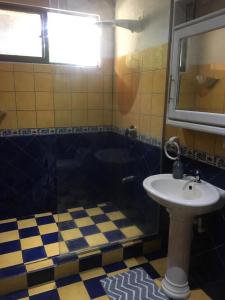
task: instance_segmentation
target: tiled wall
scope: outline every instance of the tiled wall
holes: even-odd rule
[[[105,59],[102,63],[102,68],[77,68],[72,66],[54,65],[27,64],[17,63],[0,63],[0,110],[6,112],[6,116],[0,121],[0,129],[40,128],[59,127],[86,126],[111,125],[112,121],[112,59]]]
[[[179,105],[179,109],[188,109],[207,112],[220,113],[225,113],[225,65],[217,63],[218,64],[212,64],[190,65],[185,72],[181,74],[180,98]],[[199,84],[196,79],[196,76],[200,76],[215,78],[219,80],[212,86],[208,87],[203,84]]]
[[[161,140],[162,136],[163,121],[165,97],[166,75],[167,51],[167,45],[163,44],[158,46],[129,54],[125,56],[115,58],[114,88],[113,101],[113,125],[120,128],[127,128],[132,124],[136,126],[140,134]]]
[[[169,126],[171,125],[166,125],[165,135],[165,139],[167,139],[172,136],[179,136],[181,145],[186,147],[190,150],[196,150],[205,152],[211,156],[215,157],[218,156],[225,157],[224,138],[223,136],[207,133],[195,131],[187,129],[180,128]]]

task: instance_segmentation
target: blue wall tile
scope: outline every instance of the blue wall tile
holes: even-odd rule
[[[149,199],[142,186],[142,181],[146,177],[160,172],[160,158],[161,152],[160,148],[136,140],[132,140],[119,134],[111,132],[84,132],[81,129],[80,133],[59,134],[16,136],[4,136],[0,138],[0,187],[1,191],[0,206],[0,219],[16,217],[20,218],[47,211],[58,212],[63,212],[67,209],[76,206],[90,207],[90,203],[96,204],[109,201],[114,203],[116,207],[124,211],[132,221],[141,223],[146,230],[156,232],[158,224],[158,205]],[[96,154],[109,149],[111,162],[104,161]],[[123,180],[131,175],[133,180]],[[135,214],[129,212],[133,210]]]

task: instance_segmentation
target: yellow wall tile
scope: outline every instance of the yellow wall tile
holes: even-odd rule
[[[87,73],[84,71],[80,70],[71,76],[71,88],[72,92],[87,92],[88,88]]]
[[[103,77],[101,73],[100,72],[90,71],[88,74],[88,92],[102,92],[103,90]]]
[[[107,91],[108,93],[112,92],[113,86],[112,76],[105,75],[104,78],[104,90],[105,94]]]
[[[122,57],[115,57],[114,66],[114,70],[116,74],[120,74],[122,70],[121,65],[121,63]]]
[[[123,74],[122,81],[123,79],[122,91],[120,92],[124,93],[128,93],[130,94],[132,93],[133,85],[133,78],[132,74],[126,74],[124,76]]]
[[[151,109],[151,113],[154,115],[163,117],[164,112],[164,108],[165,96],[164,94],[153,94],[152,97],[152,102],[151,100],[152,105]]]
[[[60,111],[55,111],[55,126],[58,127],[70,127],[71,125],[71,111],[67,110],[58,110]]]
[[[137,52],[130,55],[130,59],[129,66],[130,64],[131,73],[137,72],[141,71],[142,65],[142,56],[141,52]]]
[[[16,91],[34,91],[34,78],[33,73],[23,72],[16,72],[14,73],[15,79],[15,87]]]
[[[3,71],[13,71],[13,64],[12,63],[4,62],[0,62],[0,70]]]
[[[150,71],[146,71],[148,72],[142,72],[141,75],[141,92],[144,93],[151,93],[152,91],[152,86],[153,78],[152,74],[154,74]]]
[[[152,95],[150,94],[142,94],[141,97],[140,102],[141,100],[140,105],[140,113],[143,114],[149,114],[151,113],[151,109]]]
[[[88,93],[88,108],[91,109],[102,109],[104,105],[104,101],[103,94],[101,93]]]
[[[3,296],[0,298],[5,298],[5,295],[8,294],[15,292],[18,292],[18,290],[23,290],[27,289],[28,284],[27,281],[27,277],[25,273],[23,274],[18,275],[20,276],[12,276],[6,277],[3,279],[1,279],[0,292],[0,296]],[[13,252],[12,255],[15,253],[15,256],[21,257],[16,261],[14,257],[12,260],[12,263],[14,260],[14,263],[18,263],[18,260],[21,264],[22,262],[22,257],[17,254],[19,252]],[[25,299],[26,300],[29,298]],[[22,298],[21,300],[23,300]]]
[[[103,110],[96,110],[92,109],[94,110],[88,110],[88,125],[91,126],[99,126],[103,124]]]
[[[112,75],[113,71],[113,59],[111,58],[106,58],[103,60],[102,67],[102,68],[104,75]]]
[[[0,92],[0,110],[6,111],[9,110],[15,110],[16,108],[15,97],[15,93],[13,92]]]
[[[72,73],[74,69],[75,71],[77,68],[73,66],[67,65],[59,65],[55,64],[57,65],[53,65],[53,72],[57,74],[65,74]]]
[[[63,278],[77,274],[79,271],[79,264],[77,259],[76,261],[66,262],[68,263],[60,264],[55,266],[55,279],[57,280],[61,278]]]
[[[203,151],[205,151],[210,154],[213,154],[214,152],[216,141],[216,137],[215,135],[201,132],[195,132],[194,137],[194,145],[195,149]]]
[[[17,110],[35,110],[35,93],[33,92],[16,92],[16,104]]]
[[[143,50],[142,55],[142,70],[146,71],[147,70],[152,70],[153,64],[153,50],[150,48],[151,49],[147,49]]]
[[[13,69],[14,67],[14,71],[25,72],[33,72],[34,66],[33,68],[33,64],[27,63],[16,63],[15,65],[14,63]]]
[[[37,111],[37,127],[40,128],[47,128],[54,127],[54,111]]]
[[[54,104],[55,110],[71,110],[71,94],[69,93],[54,93]]]
[[[131,112],[136,113],[140,113],[141,103],[142,99],[142,95],[140,94],[138,95],[134,96],[136,97],[133,96],[131,108],[131,110],[130,108]],[[147,96],[149,94],[146,94],[146,98]],[[151,98],[150,99],[151,101]]]
[[[5,114],[7,115],[1,120],[0,121],[0,129],[16,129],[17,127],[17,115],[16,111],[9,111]]]
[[[34,64],[34,72],[41,73],[51,73],[52,71],[52,66],[49,64]]]
[[[216,138],[215,151],[215,155],[224,156],[225,156],[225,138],[222,136],[217,136]]]
[[[36,295],[44,293],[55,289],[56,287],[56,283],[54,281],[50,281],[48,282],[43,284],[37,285],[35,285],[31,287],[29,287],[29,296],[32,297]],[[46,250],[50,248],[45,247],[45,251]],[[52,245],[54,246],[54,244],[49,244]],[[47,255],[49,256],[51,256],[52,255]],[[46,253],[47,254],[47,250]],[[22,298],[21,300],[23,300]]]
[[[72,112],[72,126],[86,126],[88,125],[87,116],[87,110],[75,110],[73,111]]]
[[[153,71],[153,93],[163,93],[165,92],[166,80],[166,72],[161,70],[156,70],[158,71]]]
[[[40,91],[51,92],[53,90],[52,75],[48,73],[36,73],[34,74],[35,78],[35,91]]]
[[[14,91],[14,81],[13,74],[12,72],[8,72],[0,71],[0,91]]]
[[[112,75],[113,59],[108,59],[103,61],[102,69],[90,69],[76,68],[65,65],[54,65],[17,63],[12,64],[4,63],[0,63],[0,109],[8,111],[11,110],[13,114],[8,114],[5,119],[1,122],[1,128],[18,128],[29,128],[54,126],[54,118],[57,127],[62,126],[84,126],[90,123],[92,126],[105,124],[111,125],[110,120],[112,117]],[[123,58],[123,72],[131,72],[134,65],[130,66],[129,56]],[[129,109],[130,90],[126,92],[128,93],[119,99],[124,98],[121,105],[122,109]],[[88,113],[88,108],[95,111]],[[88,85],[91,92],[88,95]],[[50,112],[52,110],[55,116]],[[125,121],[128,122],[128,116]]]
[[[164,44],[162,47],[162,68],[166,68],[167,66],[168,49],[168,44]]]
[[[49,267],[52,267],[53,266],[53,262],[52,259],[43,259],[45,260],[29,263],[31,264],[26,264],[26,271],[29,272],[35,271]],[[22,300],[21,298],[20,300]]]
[[[17,112],[18,122],[18,128],[36,128],[36,112],[34,111],[19,111]]]
[[[112,111],[110,110],[104,110],[104,120],[103,125],[111,125],[112,123]]]
[[[162,67],[162,58],[163,54],[162,50],[162,46],[157,47],[153,48],[152,54],[153,58],[152,63],[152,69],[161,69]]]
[[[69,74],[55,74],[54,77],[54,91],[57,92],[70,92],[71,90],[71,82]]]
[[[86,93],[72,93],[72,109],[75,110],[87,110],[88,104],[88,94]]]
[[[160,139],[162,138],[163,122],[163,118],[155,116],[151,116],[151,120],[150,131],[151,134],[150,135],[154,138]]]
[[[53,93],[49,92],[36,92],[36,110],[53,110],[54,107],[53,102]]]
[[[119,248],[114,250],[103,252],[102,261],[103,266],[118,262],[123,261],[123,249],[121,248]]]
[[[194,132],[191,130],[181,128],[177,128],[177,135],[179,138],[180,144],[190,148],[191,149],[195,148],[194,147]]]
[[[177,127],[174,127],[170,125],[166,125],[165,128],[165,140],[166,140],[173,136],[177,136],[179,134],[177,133],[178,129]]]
[[[112,109],[113,104],[113,100],[112,93],[104,93],[104,109]]]
[[[139,125],[140,133],[145,135],[149,135],[150,133],[151,119],[150,115],[141,115],[139,122]]]

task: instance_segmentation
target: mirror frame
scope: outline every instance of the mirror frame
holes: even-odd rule
[[[181,43],[182,39],[190,37],[225,27],[225,9],[223,9],[218,11],[180,25],[173,27],[172,38],[172,47],[170,65],[169,96],[167,110],[167,118],[166,123],[175,126],[201,131],[209,132],[218,134],[225,135],[225,114],[213,113],[197,111],[185,110],[181,110],[176,107],[179,100],[180,71],[179,73],[180,63]]]

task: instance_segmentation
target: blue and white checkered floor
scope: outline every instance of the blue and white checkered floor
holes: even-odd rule
[[[0,269],[3,269],[25,263],[29,263],[74,251],[78,252],[85,248],[91,247],[95,247],[126,239],[142,236],[143,232],[124,215],[123,213],[110,203],[103,203],[96,206],[86,208],[82,207],[71,208],[62,213],[56,214],[49,213],[38,214],[28,218],[18,219],[9,219],[0,221]]]
[[[13,299],[22,300],[70,300],[74,299],[79,300],[88,300],[92,299],[99,300],[105,300],[109,299],[101,285],[100,280],[108,276],[112,276],[124,272],[126,272],[131,269],[142,267],[150,276],[159,287],[161,279],[165,272],[166,268],[166,257],[148,256],[150,257],[141,257],[128,259],[122,262],[116,263],[102,267],[89,270],[67,278],[41,285],[32,287],[32,288],[0,298],[3,300],[9,300]],[[210,300],[211,298],[201,289],[192,290],[191,296],[188,300]]]

